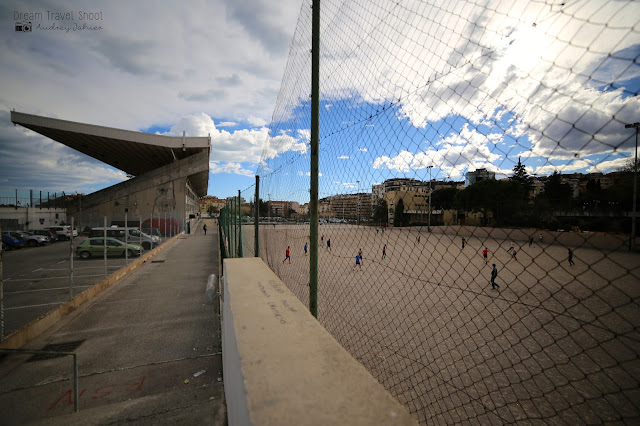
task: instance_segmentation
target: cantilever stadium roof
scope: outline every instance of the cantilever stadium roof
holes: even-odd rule
[[[200,152],[210,150],[210,142],[208,137],[187,137],[158,135],[93,125],[45,117],[13,111],[11,111],[11,121],[105,163],[130,175],[137,176]],[[208,160],[203,166],[203,171],[188,177],[198,196],[206,196],[208,185]]]

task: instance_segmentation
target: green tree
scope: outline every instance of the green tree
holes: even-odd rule
[[[259,216],[264,217],[270,216],[269,215],[269,202],[261,199],[258,200],[259,204]]]
[[[532,178],[527,172],[525,166],[521,162],[519,157],[518,163],[513,169],[514,173],[509,179],[520,184],[523,189],[523,194],[526,199],[529,199],[529,194],[532,188]]]
[[[544,193],[541,195],[548,200],[555,210],[568,208],[571,206],[572,198],[572,190],[570,185],[562,182],[562,175],[555,171],[547,180],[544,185]]]
[[[399,200],[396,205],[395,210],[394,217],[394,221],[393,223],[394,227],[400,227],[405,226],[405,225],[407,221],[406,215],[407,216],[404,212],[404,203],[402,199],[399,199]]]
[[[436,190],[432,192],[431,204],[434,209],[451,209],[455,208],[455,195],[461,191],[456,188],[450,187]]]
[[[495,221],[499,224],[510,225],[519,223],[527,212],[527,208],[524,196],[524,190],[519,183],[509,180],[499,180],[487,179],[474,183],[456,194],[455,199],[456,204],[467,211],[480,211],[487,218],[490,211]]]
[[[373,217],[374,222],[387,226],[388,224],[388,206],[386,200],[380,199],[377,204],[374,210]]]

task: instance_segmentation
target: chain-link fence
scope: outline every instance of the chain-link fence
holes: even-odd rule
[[[635,226],[637,187],[635,149],[639,116],[640,3],[625,1],[538,2],[458,1],[339,2],[323,0],[321,8],[318,320],[422,423],[580,423],[635,422],[640,416],[638,353],[640,258],[637,249]],[[261,162],[259,200],[246,196],[259,211],[259,254],[303,302],[309,304],[309,146],[311,67],[311,7],[304,1]],[[242,228],[245,254],[254,244],[252,226]]]
[[[80,210],[70,215],[60,201],[61,207],[36,204],[30,207],[12,206],[8,212],[3,212],[2,228],[3,238],[3,248],[0,259],[0,302],[2,340],[6,338],[13,332],[70,300],[78,294],[94,285],[141,256],[164,243],[181,232],[187,232],[196,221],[181,218],[173,207],[168,205],[153,209],[140,208],[124,209],[121,213],[99,217],[95,214]]]

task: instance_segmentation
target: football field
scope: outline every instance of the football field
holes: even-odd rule
[[[436,229],[430,234],[425,227],[386,229],[333,224],[320,226],[318,317],[323,326],[424,424],[465,422],[498,423],[525,421],[576,423],[627,420],[639,416],[640,397],[638,393],[640,340],[639,333],[640,256],[623,250],[621,243],[594,235],[557,236],[545,232],[541,243],[537,232],[530,247],[527,233],[503,231],[490,234],[482,228]],[[260,240],[262,258],[303,302],[308,305],[309,257],[302,248],[308,241],[308,225],[261,225]],[[491,265],[496,263],[498,291],[490,288]],[[253,246],[252,226],[243,227],[244,240]],[[283,262],[287,245],[291,251],[291,264]],[[356,268],[355,257],[362,250],[362,265]],[[574,265],[568,263],[568,248],[572,248]],[[485,247],[489,250],[486,264],[481,253]],[[515,259],[509,250],[513,241],[517,253]],[[245,247],[245,256],[253,255]],[[381,254],[386,244],[386,258]]]

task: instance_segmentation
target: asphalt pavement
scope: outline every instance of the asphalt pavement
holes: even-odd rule
[[[182,236],[169,247],[87,305],[61,321],[49,331],[30,343],[27,348],[40,350],[52,345],[77,354],[79,378],[79,412],[73,413],[72,386],[72,358],[68,356],[51,359],[34,360],[30,354],[5,355],[0,363],[0,409],[3,414],[2,424],[121,424],[226,424],[226,412],[222,376],[221,346],[215,331],[218,325],[211,305],[206,305],[205,292],[209,274],[218,274],[218,240],[213,221],[203,220],[192,234]],[[207,222],[208,234],[204,235],[201,227]]]

